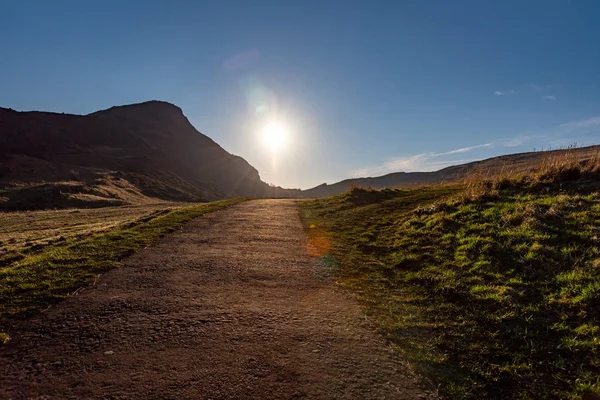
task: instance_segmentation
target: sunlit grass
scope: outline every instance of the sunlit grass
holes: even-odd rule
[[[592,162],[578,167],[565,163],[547,168],[529,176],[506,176],[453,185],[405,190],[370,190],[357,188],[331,198],[302,203],[302,216],[311,237],[325,236],[332,243],[327,258],[333,260],[338,281],[355,292],[368,313],[377,321],[381,330],[420,373],[431,381],[446,398],[490,399],[580,398],[585,392],[600,393],[600,201],[596,166]],[[578,174],[564,173],[571,168],[579,168]]]
[[[0,266],[5,265],[30,253],[39,251],[45,247],[66,240],[80,239],[129,224],[138,222],[145,219],[152,218],[172,210],[191,205],[184,203],[159,203],[143,205],[95,208],[89,209],[73,209],[34,211],[0,212]]]

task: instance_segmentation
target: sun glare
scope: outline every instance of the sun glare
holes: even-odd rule
[[[279,121],[273,121],[266,124],[262,130],[262,140],[264,145],[272,151],[279,151],[285,147],[289,139],[289,131],[286,125]]]

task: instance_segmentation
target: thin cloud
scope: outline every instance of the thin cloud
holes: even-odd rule
[[[357,178],[363,178],[368,177],[369,173],[369,171],[367,168],[363,168],[355,171],[351,174],[350,175],[352,179]]]
[[[537,138],[543,137],[544,136],[536,135],[530,135],[526,136],[518,136],[513,138],[505,139],[500,139],[502,140],[498,141],[502,143],[502,147],[516,147],[521,146],[530,141]]]
[[[361,169],[353,172],[350,176],[359,177],[376,176],[394,172],[434,171],[449,166],[474,161],[477,159],[438,159],[441,157],[467,153],[477,149],[487,148],[508,147],[512,147],[519,146],[533,139],[536,136],[521,136],[498,140],[487,143],[460,148],[444,152],[436,153],[432,152],[428,153],[422,153],[410,156],[394,158],[378,166]]]
[[[566,130],[566,131],[570,131],[580,129],[594,128],[600,126],[600,116],[595,116],[597,117],[593,117],[581,120],[568,122],[560,125],[560,127]]]
[[[537,137],[537,136],[528,135],[526,136],[520,136],[508,138],[501,139],[486,143],[458,149],[440,153],[433,153],[432,156],[439,156],[455,154],[468,152],[473,150],[482,148],[503,147],[515,147],[520,146],[528,142]]]
[[[516,95],[517,93],[516,91],[511,89],[512,90],[504,91],[496,91],[495,90],[494,95],[499,96],[505,96]]]
[[[432,156],[439,156],[455,154],[459,153],[463,153],[471,151],[475,149],[481,148],[492,147],[496,145],[496,143],[494,142],[489,142],[491,143],[487,143],[468,147],[462,148],[457,149],[445,152],[432,154]]]
[[[554,101],[558,98],[557,97],[552,95],[546,95],[548,96],[543,96],[544,99]]]
[[[481,148],[504,147],[515,147],[520,146],[539,136],[525,135],[509,138],[505,138],[486,143],[463,148],[453,150],[441,153],[433,153],[432,156],[438,156],[469,152],[470,151]]]
[[[423,153],[424,154],[419,154],[406,158],[400,158],[394,159],[385,163],[384,166],[389,170],[414,170],[418,166],[423,164],[425,160],[431,156],[429,154]]]
[[[394,172],[434,171],[449,166],[475,161],[482,158],[462,159],[451,159],[454,154],[465,154],[478,149],[492,149],[520,147],[535,140],[539,141],[543,140],[547,144],[572,144],[576,139],[578,143],[582,143],[579,139],[589,138],[593,134],[600,132],[600,115],[590,118],[568,122],[548,128],[538,134],[524,135],[500,139],[486,143],[460,148],[438,153],[432,152],[403,157],[393,158],[378,166],[367,167],[354,172],[352,176],[357,177],[378,176]],[[486,156],[492,156],[500,152],[488,152]]]

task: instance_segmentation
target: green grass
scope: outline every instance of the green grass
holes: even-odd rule
[[[0,344],[7,339],[6,334],[11,322],[34,314],[66,297],[77,289],[94,281],[98,275],[116,266],[117,262],[138,249],[151,243],[160,237],[174,230],[183,223],[194,218],[238,203],[247,199],[231,199],[181,208],[152,214],[147,217],[83,239],[74,236],[54,243],[37,252],[27,255],[17,261],[0,267]]]
[[[600,195],[595,190],[565,192],[548,187],[534,189],[513,187],[474,197],[464,195],[463,187],[438,186],[429,188],[374,191],[355,189],[331,198],[303,202],[301,214],[312,242],[326,244],[320,253],[334,269],[338,281],[355,292],[368,314],[376,320],[381,330],[421,375],[429,379],[444,398],[501,399],[579,398],[586,393],[600,394],[600,211]]]

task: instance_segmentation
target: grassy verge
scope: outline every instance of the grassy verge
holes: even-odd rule
[[[17,261],[0,268],[0,333],[8,330],[10,322],[32,315],[64,298],[77,289],[92,282],[98,275],[114,267],[118,261],[141,247],[149,244],[165,234],[173,231],[184,222],[194,218],[238,203],[247,199],[231,199],[186,207],[174,210],[167,210],[163,215],[155,214],[124,226],[118,227],[85,239],[69,238],[46,247],[40,252],[28,255]],[[0,343],[7,339],[6,334],[0,334]]]
[[[381,330],[421,374],[432,380],[445,398],[482,399],[595,398],[592,393],[600,394],[600,210],[600,196],[596,190],[565,190],[550,186],[521,187],[504,183],[477,193],[465,186],[375,191],[356,188],[335,197],[301,203],[301,214],[312,242],[328,245],[315,246],[329,262],[333,261],[340,282],[355,292],[369,314],[378,322]]]

